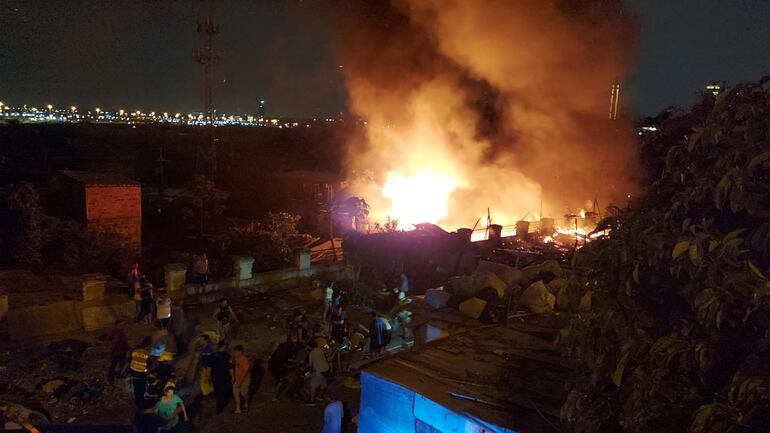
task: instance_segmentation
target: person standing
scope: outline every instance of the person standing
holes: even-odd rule
[[[237,317],[234,312],[227,299],[223,298],[220,302],[218,307],[215,311],[213,316],[217,322],[220,341],[227,343],[232,336],[232,327],[238,323]]]
[[[233,381],[230,370],[231,366],[231,361],[229,353],[227,351],[227,345],[223,342],[218,343],[218,351],[208,356],[208,364],[211,370],[211,375],[216,401],[216,408],[217,414],[221,414],[227,404],[232,393],[232,383]]]
[[[331,307],[331,303],[333,298],[334,292],[334,287],[335,283],[331,282],[327,288],[325,289],[324,296],[323,308],[322,312],[323,316],[323,322],[327,322],[328,319],[332,312]]]
[[[327,395],[329,402],[324,410],[324,421],[322,433],[342,433],[342,424],[344,413],[344,408],[342,402],[337,399],[336,391],[330,389]]]
[[[343,343],[347,334],[346,330],[347,326],[347,316],[343,309],[342,305],[336,306],[336,308],[331,317],[331,338],[335,341],[341,346]]]
[[[235,407],[234,413],[237,414],[248,411],[248,397],[251,380],[251,368],[249,360],[244,353],[244,349],[242,345],[238,345],[233,348],[232,366],[231,373],[233,380],[232,384]]]
[[[288,385],[287,376],[292,365],[299,348],[295,341],[295,336],[290,334],[285,342],[282,343],[277,347],[268,360],[268,370],[275,380],[275,389],[274,400],[277,400]]]
[[[195,274],[197,283],[202,285],[207,283],[209,279],[209,262],[206,253],[204,253],[197,257],[193,267]]]
[[[168,325],[171,317],[172,311],[172,301],[165,290],[161,290],[157,298],[156,303],[156,317],[159,321],[163,329],[168,329]]]
[[[175,387],[171,385],[165,387],[163,395],[154,406],[154,413],[160,418],[163,423],[158,429],[159,432],[170,431],[176,427],[179,422],[179,415],[182,414],[185,422],[189,420],[183,400],[179,396],[175,394]]]
[[[140,311],[137,318],[137,322],[145,321],[146,325],[150,323],[154,303],[153,300],[153,286],[144,277],[139,283]]]
[[[409,290],[409,281],[407,276],[403,271],[400,276],[400,280],[399,291],[398,296],[399,302],[408,302],[407,298]]]
[[[144,398],[148,384],[148,374],[149,366],[151,341],[151,337],[145,337],[141,342],[140,346],[132,350],[130,356],[129,372],[132,378],[132,382],[135,405],[137,409],[137,413],[140,413],[144,405]]]
[[[309,403],[314,403],[316,399],[320,397],[326,387],[327,377],[330,371],[330,366],[324,352],[318,345],[315,339],[311,339],[309,343],[311,350],[309,354],[309,365],[311,370],[310,393]]]
[[[122,320],[116,320],[113,327],[106,335],[106,339],[110,345],[110,352],[111,360],[107,376],[108,383],[112,385],[118,372],[124,372],[126,365],[126,357],[130,347],[128,344],[126,335],[122,328],[124,323]]]
[[[175,302],[171,306],[171,316],[168,325],[168,331],[174,337],[177,357],[186,352],[186,342],[185,337],[188,330],[188,326],[184,310],[180,301],[179,303]]]

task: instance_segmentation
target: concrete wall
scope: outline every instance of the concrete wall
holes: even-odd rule
[[[12,340],[55,334],[83,329],[91,331],[107,327],[117,319],[131,319],[135,309],[134,301],[121,294],[104,294],[104,278],[97,274],[90,274],[82,276],[82,286],[81,301],[68,301],[56,302],[44,305],[10,309],[7,314],[8,332]],[[272,290],[309,286],[310,279],[340,279],[351,276],[351,269],[343,262],[336,262],[310,265],[308,260],[298,259],[298,263],[302,268],[296,267],[254,274],[249,279],[239,279],[249,274],[245,272],[233,278],[213,281],[206,285],[188,284],[181,290],[171,293],[175,299],[193,296],[203,303],[216,302],[222,295],[223,290],[236,289],[246,292],[266,293]],[[173,264],[166,270],[174,272],[179,272]],[[245,258],[238,258],[239,263],[248,262]]]
[[[206,303],[214,302],[221,296],[218,292],[225,290],[240,289],[246,292],[252,292],[265,293],[270,291],[309,285],[311,279],[340,279],[352,277],[352,270],[343,262],[329,262],[331,263],[314,264],[306,269],[288,268],[254,274],[248,279],[232,278],[214,281],[205,285],[189,284],[185,286],[187,296],[196,296],[201,302]]]

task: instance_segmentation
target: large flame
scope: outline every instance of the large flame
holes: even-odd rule
[[[611,85],[624,75],[631,29],[626,15],[619,13],[620,0],[552,1],[524,1],[395,0],[375,2],[352,2],[340,16],[340,55],[352,110],[366,120],[365,135],[351,139],[347,159],[348,173],[372,172],[368,183],[351,178],[351,193],[363,196],[371,206],[371,220],[397,219],[404,230],[419,222],[435,222],[448,229],[473,226],[477,220],[486,221],[488,208],[495,224],[510,225],[535,213],[556,216],[578,207],[588,198],[596,198],[605,205],[633,191],[634,154],[632,130],[622,119],[612,123],[606,118]]]
[[[391,207],[389,213],[390,218],[398,221],[399,227],[403,229],[408,229],[417,224],[426,222],[437,223],[448,214],[448,205],[450,196],[459,183],[448,174],[425,170],[409,177],[393,172],[387,173],[387,181],[382,192],[384,197],[391,201]]]

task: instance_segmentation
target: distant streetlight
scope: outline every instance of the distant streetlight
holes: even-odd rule
[[[125,110],[124,109],[120,109],[119,111],[119,115],[122,116],[125,114]]]
[[[51,111],[53,109],[53,105],[51,104],[47,104],[47,106],[46,106],[49,111]]]
[[[101,110],[98,106],[97,108],[96,106],[95,111],[97,114],[97,115],[101,113]]]
[[[166,112],[164,112],[163,115],[164,118],[168,118],[168,113]]]
[[[71,106],[70,109],[73,113],[76,111],[76,106]]]

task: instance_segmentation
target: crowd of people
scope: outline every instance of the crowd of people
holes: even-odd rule
[[[212,394],[216,413],[221,414],[233,402],[232,414],[246,413],[264,374],[260,361],[251,362],[242,344],[231,346],[241,323],[228,299],[221,299],[212,313],[217,332],[192,331],[181,303],[176,302],[163,290],[157,290],[139,270],[138,265],[133,265],[128,275],[129,294],[136,302],[134,322],[155,325],[154,333],[142,339],[138,347],[130,348],[123,328],[125,323],[118,320],[105,337],[109,341],[111,358],[108,374],[109,384],[122,375],[130,378],[136,411],[136,425],[139,432],[167,432],[180,431],[189,419],[188,409],[178,391],[181,382],[184,397],[195,396],[194,402]],[[347,312],[344,293],[332,282],[324,290],[320,322],[312,322],[303,308],[296,308],[286,320],[286,339],[275,348],[267,362],[267,370],[273,378],[273,402],[285,397],[314,405],[326,398],[329,402],[324,411],[324,433],[341,433],[344,411],[332,384],[334,367],[341,368],[341,355],[358,353],[363,358],[380,354],[386,349],[392,334],[392,325],[380,313],[372,312],[367,323],[351,328]],[[207,283],[208,263],[205,254],[196,258],[192,280],[202,284]],[[177,378],[178,361],[183,355],[192,360],[187,363],[186,373]],[[403,294],[408,290],[408,283],[403,280],[399,291]]]

